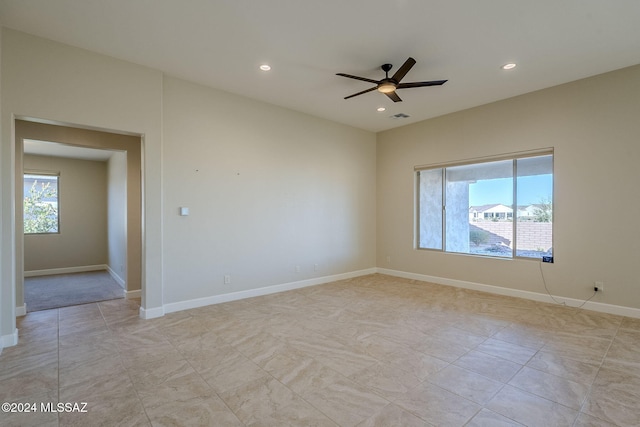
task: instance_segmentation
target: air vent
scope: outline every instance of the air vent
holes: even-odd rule
[[[390,116],[390,118],[395,119],[405,119],[410,117],[410,116],[404,113],[400,113]]]

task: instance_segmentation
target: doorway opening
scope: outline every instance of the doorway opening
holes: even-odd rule
[[[16,302],[18,314],[29,312],[119,298],[137,299],[141,297],[141,137],[16,119],[16,253],[21,255],[16,257]],[[51,189],[51,175],[56,177],[56,192]],[[36,187],[48,185],[45,192]],[[35,182],[33,176],[42,178],[40,183]]]

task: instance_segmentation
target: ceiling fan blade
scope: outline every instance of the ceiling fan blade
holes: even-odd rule
[[[377,87],[373,87],[373,88],[368,89],[351,95],[344,98],[345,100],[362,94],[367,93],[371,91],[376,90]]]
[[[409,57],[405,62],[396,72],[391,78],[397,82],[400,82],[414,65],[415,65],[416,61],[411,57]]]
[[[397,92],[388,92],[390,93],[385,93],[389,98],[395,102],[402,102],[402,99],[395,93]]]
[[[367,82],[375,84],[379,84],[379,81],[374,80],[357,76],[347,74],[343,73],[337,73],[336,75],[349,78]]]
[[[396,89],[413,88],[420,87],[433,86],[442,85],[448,81],[446,80],[438,80],[434,81],[417,82],[405,83],[401,83],[396,86]]]

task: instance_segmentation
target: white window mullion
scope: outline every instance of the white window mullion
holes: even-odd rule
[[[513,159],[513,182],[512,213],[512,234],[513,238],[512,243],[512,258],[515,258],[516,254],[517,242],[517,216],[518,212],[517,183],[517,160]]]
[[[446,205],[447,201],[446,196],[446,168],[442,168],[442,209],[441,213],[442,219],[442,251],[445,252],[447,251],[446,240],[446,227],[447,223],[446,216],[447,218],[446,211]]]

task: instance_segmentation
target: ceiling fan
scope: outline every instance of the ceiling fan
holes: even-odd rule
[[[390,79],[388,72],[392,69],[392,64],[384,64],[380,67],[385,73],[385,78],[378,81],[362,77],[341,73],[337,73],[336,75],[363,81],[375,84],[376,86],[371,88],[351,95],[344,98],[347,99],[375,90],[377,90],[385,95],[395,102],[401,102],[402,100],[395,92],[399,89],[412,88],[442,85],[448,80],[440,80],[420,82],[400,83],[400,82],[415,64],[415,59],[409,57],[405,62],[395,73]]]

